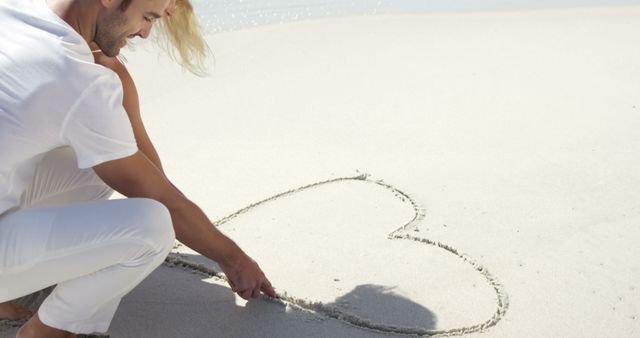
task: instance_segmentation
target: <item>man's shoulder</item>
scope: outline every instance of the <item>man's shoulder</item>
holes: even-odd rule
[[[18,54],[22,56],[32,55],[37,57],[27,57],[19,58],[30,61],[44,58],[53,59],[69,56],[77,60],[92,61],[91,52],[81,35],[49,9],[44,0],[0,0],[0,21],[3,29],[0,30],[0,51],[6,54]]]
[[[70,28],[57,26],[53,29],[44,28],[38,23],[22,24],[14,22],[8,24],[7,29],[0,30],[0,53],[8,57],[0,65],[0,84],[3,77],[19,78],[26,88],[39,88],[43,85],[54,82],[66,86],[69,91],[80,91],[102,78],[115,76],[112,71],[95,63],[91,50],[84,39],[74,31],[70,32]]]

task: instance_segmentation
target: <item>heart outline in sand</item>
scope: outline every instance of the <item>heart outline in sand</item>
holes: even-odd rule
[[[284,304],[303,311],[309,311],[330,318],[336,319],[357,327],[364,329],[387,333],[406,335],[433,336],[450,336],[481,332],[496,325],[505,315],[509,305],[509,299],[501,283],[483,266],[472,258],[462,253],[452,246],[425,238],[410,235],[408,230],[414,228],[425,216],[424,211],[408,194],[391,185],[379,180],[370,179],[368,173],[356,176],[341,177],[314,183],[280,193],[249,205],[237,211],[214,222],[219,227],[239,216],[263,204],[277,200],[311,188],[338,182],[355,181],[381,186],[400,197],[403,201],[411,204],[414,214],[412,219],[386,236],[390,240],[409,240],[443,249],[474,268],[477,272],[481,274],[496,294],[496,309],[491,318],[473,325],[443,330],[435,330],[417,327],[404,327],[371,321],[346,312],[336,307],[326,305],[320,302],[312,302],[291,296],[286,293],[278,294],[279,299],[276,300],[263,296],[266,299]],[[166,262],[171,265],[180,265],[201,272],[224,281],[228,281],[223,273],[214,270],[197,263],[190,262],[179,254],[172,253],[167,257]]]

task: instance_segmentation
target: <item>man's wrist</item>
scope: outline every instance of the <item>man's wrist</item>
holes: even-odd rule
[[[234,267],[238,265],[244,253],[237,244],[230,239],[228,237],[224,236],[226,242],[223,246],[224,250],[220,255],[220,256],[216,262],[221,265],[229,267]]]

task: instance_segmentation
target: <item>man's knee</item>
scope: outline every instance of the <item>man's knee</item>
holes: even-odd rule
[[[175,235],[171,216],[169,210],[161,203],[155,200],[146,198],[129,198],[128,202],[132,207],[135,226],[134,232],[144,241],[150,244],[158,250],[169,252],[173,246],[175,241]]]

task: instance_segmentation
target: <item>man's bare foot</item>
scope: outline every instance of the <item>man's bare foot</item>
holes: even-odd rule
[[[37,313],[32,316],[30,320],[21,327],[16,334],[16,338],[39,338],[43,337],[52,338],[76,338],[76,335],[69,332],[56,329],[46,325],[40,321]]]
[[[7,301],[9,302],[0,303],[0,319],[17,320],[30,318],[34,313],[33,311],[18,304],[12,301]]]

